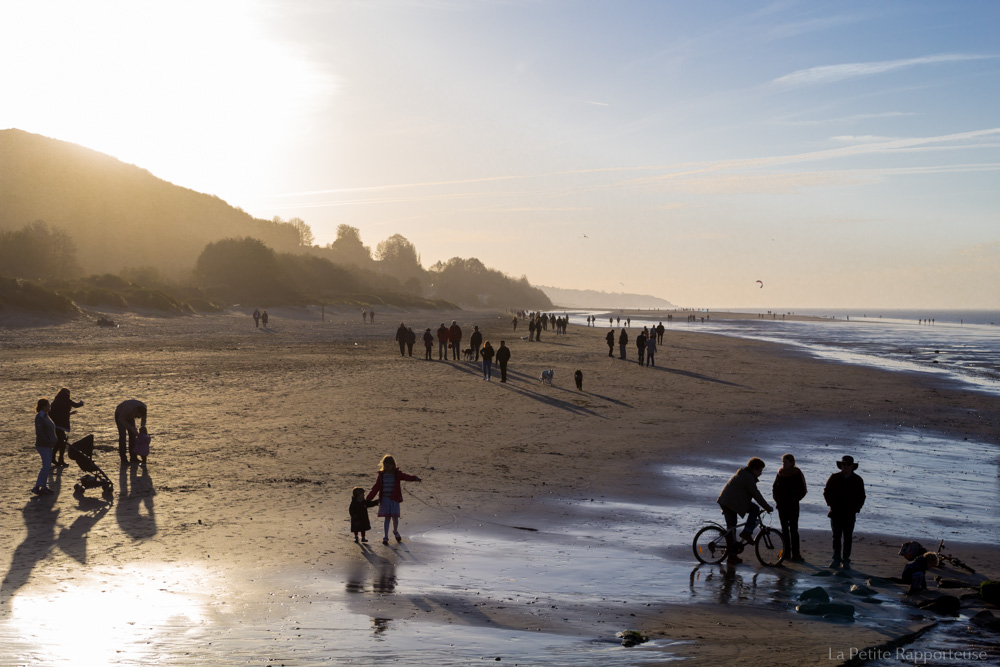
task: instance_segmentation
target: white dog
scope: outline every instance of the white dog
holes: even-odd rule
[[[553,380],[554,374],[554,370],[547,369],[541,371],[541,376],[540,378],[543,383],[547,383],[551,385]]]

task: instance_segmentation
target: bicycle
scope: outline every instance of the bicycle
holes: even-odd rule
[[[703,564],[719,564],[731,554],[739,555],[748,544],[753,544],[757,559],[765,566],[774,567],[782,563],[787,553],[787,548],[781,531],[760,522],[758,531],[751,542],[745,541],[739,534],[742,528],[746,526],[745,521],[728,530],[722,525],[716,522],[709,522],[696,533],[692,545],[695,557]],[[728,547],[727,535],[731,538],[733,549]]]
[[[945,544],[942,538],[936,551],[940,562],[948,562],[957,567],[965,570],[975,575],[975,570],[957,558],[949,554],[944,553]]]

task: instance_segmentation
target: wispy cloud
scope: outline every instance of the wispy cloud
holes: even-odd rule
[[[905,117],[918,115],[913,112],[888,111],[886,112],[859,114],[854,114],[846,116],[822,119],[804,120],[782,120],[776,121],[783,125],[802,126],[809,126],[833,124],[845,124],[863,121]]]
[[[610,107],[610,104],[608,103],[601,102],[597,101],[585,100],[586,104],[604,107]]]
[[[901,69],[924,65],[986,59],[997,57],[992,55],[960,54],[939,54],[914,58],[885,61],[850,63],[815,67],[796,71],[773,80],[772,84],[784,87],[789,87],[832,83],[854,78],[879,74]]]

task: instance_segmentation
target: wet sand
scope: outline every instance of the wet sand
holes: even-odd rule
[[[494,313],[403,313],[386,308],[372,326],[354,312],[276,310],[266,331],[238,312],[172,319],[111,314],[122,326],[107,330],[85,321],[0,327],[0,418],[9,437],[2,451],[0,555],[6,572],[0,598],[0,651],[11,663],[67,664],[79,655],[74,619],[93,619],[85,637],[107,664],[139,664],[155,655],[162,664],[372,664],[395,657],[411,664],[469,664],[485,657],[532,664],[660,664],[682,656],[700,663],[837,664],[837,654],[884,644],[938,620],[905,604],[900,586],[880,586],[881,605],[857,603],[858,621],[849,625],[794,614],[796,596],[820,580],[835,598],[849,600],[848,584],[899,575],[898,543],[915,538],[932,547],[943,537],[951,550],[981,573],[1000,574],[1000,547],[989,525],[995,508],[1000,398],[943,387],[939,380],[815,360],[775,345],[669,328],[653,368],[608,357],[603,328],[571,327],[567,337],[544,331],[538,344],[510,331],[510,317]],[[736,568],[696,566],[689,543],[699,524],[720,518],[713,498],[736,466],[754,454],[766,458],[765,495],[784,449],[802,459],[810,486],[803,515],[805,564],[769,570],[751,560]],[[80,470],[71,466],[55,477],[53,498],[28,498],[38,461],[33,447],[32,408],[39,395],[51,398],[62,385],[87,404],[74,417],[74,435],[96,434],[98,460],[116,484],[114,505],[107,507],[94,489],[81,500],[71,494]],[[869,488],[869,505],[859,520],[851,578],[819,576],[829,556],[821,499],[822,483],[845,452],[857,457]],[[509,383],[484,382],[477,364],[425,360],[419,341],[412,358],[400,358],[393,336],[401,319],[418,333],[454,318],[469,336],[474,323],[495,346],[504,338],[512,350]],[[352,486],[371,487],[378,458],[390,452],[424,483],[405,485],[401,544],[382,545],[379,520],[365,549],[350,540],[346,511]],[[147,402],[152,447],[148,468],[118,467],[113,410],[126,397]],[[656,640],[638,650],[616,646],[615,632],[637,628]],[[556,370],[552,387],[538,381],[541,369]],[[576,368],[584,372],[584,391],[572,385]],[[898,466],[887,463],[905,445]]]

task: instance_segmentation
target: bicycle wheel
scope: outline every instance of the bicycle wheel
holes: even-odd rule
[[[783,536],[781,532],[769,527],[762,528],[755,541],[755,550],[758,560],[763,564],[767,566],[777,566],[783,561],[787,552]]]
[[[717,526],[709,525],[699,530],[696,534],[692,546],[695,557],[701,562],[707,564],[719,564],[727,555],[727,546],[725,537],[726,531]]]

